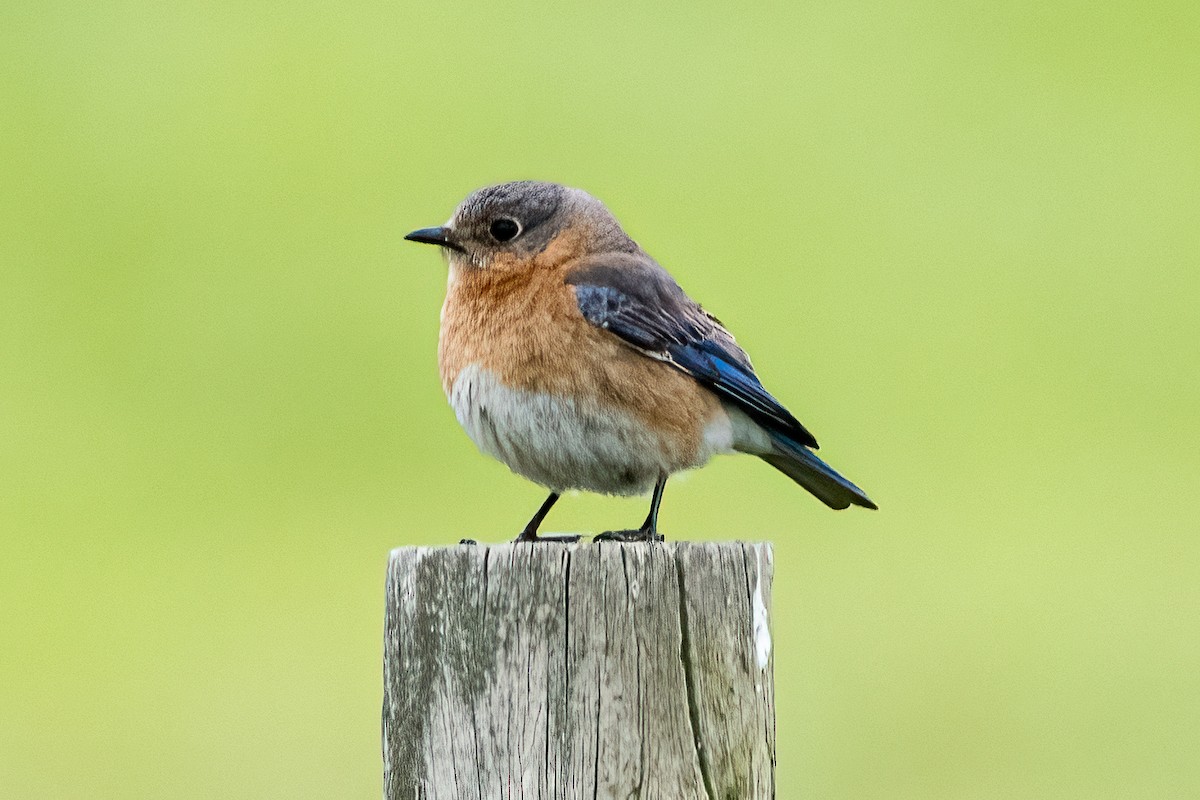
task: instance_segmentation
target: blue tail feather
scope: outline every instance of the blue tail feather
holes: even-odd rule
[[[843,509],[852,504],[871,509],[878,508],[861,489],[819,458],[808,448],[775,431],[768,431],[776,452],[760,456],[764,460],[787,475],[831,508]]]

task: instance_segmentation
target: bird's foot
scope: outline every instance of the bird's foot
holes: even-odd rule
[[[513,540],[513,544],[522,543],[536,544],[539,543],[549,543],[572,544],[580,541],[581,535],[576,534],[538,535],[536,532],[524,531]]]
[[[656,543],[664,541],[664,536],[652,529],[643,528],[634,530],[607,531],[594,536],[593,542],[644,543]]]

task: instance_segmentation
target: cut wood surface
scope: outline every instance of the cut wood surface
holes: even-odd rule
[[[768,622],[772,568],[770,544],[726,543],[473,545],[438,548],[400,548],[392,552],[388,571],[384,659],[383,756],[386,800],[473,798],[699,798],[703,800],[774,798],[775,733],[772,652]]]

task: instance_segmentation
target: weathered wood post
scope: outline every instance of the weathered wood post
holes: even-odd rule
[[[773,562],[770,544],[708,543],[456,546],[443,548],[401,548],[392,552],[388,571],[384,660],[383,755],[386,800],[481,798],[615,798],[745,800],[774,797],[775,730],[771,642],[768,623]]]

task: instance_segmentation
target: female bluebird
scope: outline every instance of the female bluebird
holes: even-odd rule
[[[705,464],[713,454],[740,452],[759,456],[836,510],[853,505],[876,509],[864,492],[814,455],[817,441],[760,383],[748,358],[722,324],[688,297],[670,275],[629,237],[604,205],[583,191],[551,183],[521,181],[480,189],[465,199],[445,226],[414,230],[405,239],[442,246],[449,257],[449,281],[441,318],[439,365],[443,387],[461,425],[480,450],[552,492],[515,541],[575,540],[579,537],[538,537],[538,527],[563,490],[576,489],[616,495],[653,494],[649,514],[639,529],[603,533],[596,539],[661,542],[656,518],[668,475]]]

